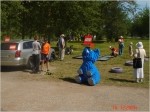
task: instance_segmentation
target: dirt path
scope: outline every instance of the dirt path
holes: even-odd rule
[[[29,72],[15,71],[10,72],[4,71],[6,72],[1,72],[1,110],[8,111],[114,111],[121,111],[125,110],[130,111],[136,110],[137,111],[149,111],[149,91],[148,89],[140,88],[120,87],[110,86],[96,86],[92,87],[92,86],[81,85],[61,80],[62,81],[42,80],[37,80],[40,78],[45,77],[41,75],[35,75],[27,73]]]

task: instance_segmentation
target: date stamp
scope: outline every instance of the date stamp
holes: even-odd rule
[[[112,110],[117,111],[137,111],[138,109],[139,108],[135,105],[129,104],[130,105],[119,104],[121,105],[116,104],[114,105],[112,105]]]

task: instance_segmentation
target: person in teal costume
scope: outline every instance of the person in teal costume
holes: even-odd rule
[[[77,71],[79,75],[75,77],[75,80],[76,82],[81,84],[82,83],[87,83],[92,86],[93,86],[99,83],[101,79],[101,76],[99,71],[95,65],[94,64],[98,59],[100,55],[100,53],[99,49],[95,49],[93,50],[89,48],[91,47],[85,47],[82,53],[83,62],[81,66],[78,70],[79,71]]]

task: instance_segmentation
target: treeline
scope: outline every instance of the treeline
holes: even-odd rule
[[[57,37],[62,33],[67,35],[80,36],[81,34],[85,34],[90,33],[97,36],[97,39],[107,38],[107,40],[113,40],[117,39],[120,35],[127,36],[138,36],[142,37],[149,36],[149,9],[147,8],[143,9],[139,14],[135,14],[137,7],[136,2],[132,1],[1,1],[1,37],[4,35],[9,35],[13,38],[32,38],[36,34],[42,36],[46,36],[46,37],[55,39]]]

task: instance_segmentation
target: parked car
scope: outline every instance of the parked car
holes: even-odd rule
[[[32,68],[32,50],[33,52],[32,46],[33,40],[12,40],[8,42],[1,42],[1,66],[26,66],[28,68]],[[51,48],[50,59],[54,58],[52,56],[54,55],[51,55],[53,53],[54,54],[55,50],[52,48]]]

